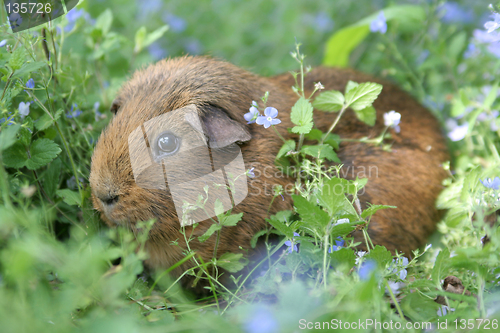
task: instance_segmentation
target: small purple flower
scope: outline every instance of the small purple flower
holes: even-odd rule
[[[401,114],[393,110],[383,114],[384,120],[384,125],[388,127],[391,127],[395,129],[396,133],[400,133],[400,129],[399,125],[401,118]]]
[[[289,240],[284,243],[287,247],[288,245],[288,250],[287,248],[288,253],[292,253],[293,251],[298,252],[298,248],[294,241],[294,239],[293,237],[291,241]],[[297,236],[301,236],[298,233],[294,232],[294,237]]]
[[[64,29],[64,31],[69,32],[74,28],[77,21],[82,17],[87,21],[93,25],[93,21],[89,14],[84,10],[82,9],[72,8],[66,15],[66,17],[68,21],[68,23]]]
[[[483,30],[475,29],[473,32],[473,36],[478,42],[483,43],[492,43],[500,41],[500,32],[496,32],[488,33],[487,32]]]
[[[15,117],[11,116],[9,117],[0,119],[0,124],[4,124],[2,123],[7,122],[8,127],[9,126],[13,124],[14,124],[13,119]]]
[[[448,136],[450,139],[451,140],[455,142],[464,139],[467,133],[468,129],[468,123],[464,123],[466,124],[456,126],[449,134],[448,132]]]
[[[151,55],[155,60],[159,60],[164,58],[167,57],[168,53],[165,49],[161,47],[161,45],[157,42],[155,42],[148,46],[148,50]]]
[[[30,89],[33,89],[35,86],[34,79],[32,78],[30,79],[26,82],[26,87]]]
[[[253,167],[251,168],[248,170],[247,169],[247,173],[246,173],[249,178],[255,178],[254,170],[255,168]]]
[[[261,116],[258,110],[255,106],[252,105],[249,109],[249,112],[244,115],[244,118],[247,122],[247,124],[251,124],[256,122],[257,117]]]
[[[487,29],[487,32],[490,33],[499,28],[500,26],[500,14],[496,13],[490,16],[493,18],[493,21],[489,21],[484,24],[485,29]]]
[[[486,187],[491,189],[498,190],[500,185],[500,179],[499,177],[495,177],[493,180],[490,178],[485,179],[484,181],[480,179],[480,182]]]
[[[361,266],[358,271],[358,274],[361,280],[365,281],[369,279],[372,274],[375,270],[377,266],[376,262],[372,260],[367,260],[361,264]]]
[[[81,115],[82,111],[78,109],[78,107],[76,103],[73,103],[71,109],[66,115],[67,118],[75,118]]]
[[[333,245],[328,249],[328,253],[332,253],[332,252],[340,250],[340,249],[344,246],[345,242],[342,238],[342,237],[339,236],[335,241],[335,245]]]
[[[182,18],[170,13],[166,13],[166,14],[162,16],[162,20],[169,25],[173,32],[177,32],[177,33],[181,32],[185,30],[187,25],[186,21]]]
[[[385,34],[387,30],[387,25],[385,16],[383,12],[384,11],[380,11],[378,15],[375,19],[371,21],[370,26],[370,31],[373,32],[379,32],[383,34]]]
[[[244,328],[245,328],[245,332],[250,333],[273,333],[279,331],[279,327],[278,322],[273,315],[272,311],[263,307],[260,307],[250,315],[245,323]]]
[[[264,109],[264,115],[266,116],[258,116],[255,122],[259,125],[263,125],[265,129],[266,128],[270,127],[272,125],[276,125],[281,123],[281,120],[277,119],[278,114],[278,110],[276,108],[272,107],[266,107],[265,111]]]
[[[469,43],[467,48],[463,55],[463,57],[467,59],[470,58],[474,57],[479,54],[479,53],[474,43]]]
[[[474,17],[473,12],[465,9],[457,3],[452,1],[447,1],[437,9],[442,15],[441,20],[446,23],[469,23],[473,21]]]
[[[404,280],[407,276],[407,270],[404,268],[403,267],[400,271],[397,266],[393,269],[393,273],[398,273],[401,280]],[[408,258],[404,257],[402,257],[402,261],[401,262],[402,266],[406,267],[409,263]],[[394,265],[397,265],[398,262],[397,259],[394,259],[393,262]]]
[[[30,106],[30,102],[24,103],[25,102],[21,102],[19,105],[18,109],[22,119],[28,115],[29,115],[30,111],[29,106]]]
[[[7,43],[7,41],[5,38],[4,40],[0,41],[0,47],[4,47]]]

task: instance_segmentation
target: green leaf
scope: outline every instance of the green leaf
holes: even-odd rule
[[[266,219],[267,222],[271,224],[274,228],[286,236],[286,237],[291,238],[293,237],[293,230],[284,223],[278,220],[273,217],[269,218],[271,219]]]
[[[338,67],[347,67],[349,62],[349,56],[355,47],[356,47],[363,41],[370,31],[368,25],[363,25],[359,26],[349,26],[340,30],[331,37],[327,42],[325,46],[325,54],[323,62],[324,65]]]
[[[351,90],[354,88],[358,87],[359,85],[359,83],[349,80],[346,85],[345,90],[345,94],[346,94]]]
[[[209,228],[203,235],[198,237],[198,239],[200,242],[204,242],[217,231],[221,229],[222,227],[222,225],[215,223],[209,227]]]
[[[329,235],[333,238],[340,236],[348,235],[349,234],[356,229],[356,227],[357,223],[353,222],[354,223],[344,223],[338,224],[332,227],[332,229]]]
[[[64,189],[60,190],[57,190],[56,193],[59,197],[63,199],[64,202],[71,206],[76,205],[80,206],[81,204],[81,198],[79,193],[71,190],[69,189]]]
[[[295,104],[292,108],[290,116],[292,121],[296,126],[292,128],[292,132],[300,134],[306,134],[310,132],[312,128],[313,124],[313,107],[311,103],[305,98],[301,97]]]
[[[457,117],[461,115],[465,112],[465,106],[463,103],[461,98],[454,97],[452,101],[451,114],[452,117]]]
[[[43,166],[51,162],[61,151],[60,147],[53,141],[48,139],[42,138],[37,140],[33,142],[30,148],[30,158],[26,162],[26,167],[31,170],[34,170]]]
[[[214,211],[220,222],[224,217],[224,208],[220,200],[217,198],[214,203]]]
[[[322,145],[305,145],[301,148],[301,152],[307,155],[312,156],[316,158],[325,159],[325,158],[329,160],[337,163],[341,163],[341,161],[333,149],[331,145],[324,144]]]
[[[401,306],[404,313],[407,316],[414,322],[418,322],[429,321],[434,320],[438,318],[437,311],[440,305],[431,298],[424,296],[418,292],[411,293],[407,293],[401,302]]]
[[[355,187],[351,184],[347,180],[339,178],[333,178],[322,185],[321,192],[316,195],[321,205],[327,209],[330,216],[334,216],[342,208],[345,197],[345,193],[349,193],[355,191]]]
[[[278,153],[276,157],[276,159],[278,159],[284,156],[290,151],[291,151],[295,150],[296,146],[296,144],[294,140],[287,140],[281,148]]]
[[[340,266],[345,266],[345,269],[348,271],[354,266],[356,257],[354,251],[350,248],[342,248],[334,252],[333,250],[331,254],[330,253],[331,262],[332,266],[336,269]]]
[[[63,109],[59,109],[52,117],[46,113],[42,116],[35,122],[35,126],[38,130],[42,131],[47,129],[48,128],[59,119],[61,115],[64,111]]]
[[[255,248],[259,237],[266,235],[267,231],[268,230],[261,230],[253,235],[251,240],[250,244],[252,248]]]
[[[12,77],[13,78],[20,77],[23,75],[31,73],[40,69],[47,65],[46,62],[33,62],[31,63],[27,63],[23,65],[20,69],[16,71]]]
[[[369,253],[364,256],[367,260],[370,259],[376,261],[379,265],[379,267],[384,268],[392,261],[392,255],[384,246],[376,245],[374,249],[372,249]]]
[[[325,55],[323,60],[323,64],[328,66],[347,67],[349,60],[349,56],[354,49],[361,43],[370,32],[369,27],[370,23],[375,19],[379,13],[375,13],[353,24],[343,28],[330,37],[325,46]],[[411,5],[399,5],[388,7],[383,10],[387,22],[394,20],[399,21],[399,29],[405,31],[420,29],[427,16],[425,11],[421,6]]]
[[[43,183],[45,191],[49,196],[49,197],[53,197],[59,184],[62,163],[60,158],[57,158],[51,162],[49,168],[48,166],[43,176]]]
[[[243,215],[243,213],[237,213],[239,214],[234,214],[224,217],[221,222],[221,225],[226,226],[236,226],[236,225],[241,219]]]
[[[357,111],[361,110],[371,105],[378,96],[382,90],[382,85],[376,83],[370,82],[366,82],[358,85],[357,87],[353,88],[346,93],[346,105]]]
[[[113,15],[112,11],[108,8],[96,19],[95,28],[97,28],[101,30],[102,31],[102,35],[105,36],[107,35],[111,27],[113,20]]]
[[[446,275],[445,270],[446,270],[448,266],[448,262],[450,255],[450,251],[446,248],[442,250],[441,250],[437,257],[436,258],[433,269],[432,268],[431,278],[436,285],[440,285],[441,283],[441,279]]]
[[[330,133],[324,141],[324,143],[331,145],[334,149],[338,149],[339,148],[340,138],[338,135]],[[309,140],[314,140],[320,142],[325,134],[320,130],[318,129],[312,129],[305,137]]]
[[[164,33],[168,31],[169,27],[168,25],[165,25],[161,27],[152,32],[147,35],[144,41],[143,47],[147,47],[159,39],[164,35]]]
[[[222,268],[231,273],[234,273],[239,271],[244,268],[247,264],[248,260],[243,258],[243,254],[241,253],[224,253],[217,261],[217,266],[221,267]]]
[[[323,111],[334,112],[341,110],[345,100],[343,95],[340,91],[331,90],[329,91],[325,91],[318,95],[314,101],[313,105],[315,108]]]
[[[20,129],[20,125],[16,124],[5,127],[0,133],[0,152],[12,146],[16,141],[16,135]]]
[[[25,146],[20,143],[21,142],[17,142],[2,152],[2,160],[5,166],[15,168],[21,168],[25,166],[28,159],[27,150],[26,152]]]
[[[367,216],[371,216],[375,214],[378,210],[389,208],[397,208],[396,206],[380,205],[373,205],[363,211],[361,215],[362,218],[366,218]]]
[[[147,34],[147,30],[145,26],[141,26],[136,32],[135,37],[135,42],[134,53],[139,53],[144,47],[144,42]]]
[[[328,213],[323,210],[318,206],[311,203],[306,199],[299,195],[292,195],[292,196],[296,210],[302,220],[308,224],[312,228],[325,228],[328,224],[330,220]]]
[[[369,106],[365,108],[360,110],[354,110],[356,115],[358,119],[370,126],[374,126],[376,121],[376,111],[374,107],[373,106]]]
[[[447,59],[452,62],[452,64],[457,61],[458,57],[462,54],[465,48],[467,40],[467,35],[465,31],[461,31],[452,38],[448,45],[447,49]]]
[[[486,109],[490,109],[497,97],[497,93],[499,85],[499,82],[496,82],[491,88],[491,89],[488,94],[483,103],[483,108]]]
[[[26,60],[26,54],[24,49],[22,45],[20,43],[19,46],[13,51],[9,60],[9,65],[13,71],[16,71],[21,68]]]

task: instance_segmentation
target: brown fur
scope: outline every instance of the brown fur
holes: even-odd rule
[[[184,239],[179,232],[180,227],[168,190],[149,190],[138,187],[134,182],[129,157],[127,138],[132,131],[146,121],[172,110],[192,104],[196,105],[200,115],[205,115],[216,107],[251,133],[251,140],[240,145],[246,166],[256,166],[256,175],[266,166],[279,175],[274,165],[274,158],[282,144],[272,129],[254,124],[247,125],[243,117],[253,100],[257,101],[265,92],[269,91],[268,106],[277,107],[282,123],[276,127],[285,138],[291,136],[285,128],[293,126],[289,117],[290,110],[297,98],[290,88],[294,82],[290,74],[269,78],[260,77],[228,63],[204,57],[185,57],[161,61],[141,71],[137,71],[121,90],[114,106],[118,112],[101,136],[94,151],[90,181],[94,206],[102,213],[103,220],[110,226],[123,224],[133,228],[135,221],[157,218],[145,247],[150,255],[146,265],[156,268],[166,268],[183,258]],[[343,143],[338,154],[346,167],[365,168],[367,175],[370,166],[378,168],[378,174],[369,179],[365,193],[360,197],[363,209],[368,203],[394,205],[399,208],[379,211],[373,217],[368,231],[373,242],[410,255],[411,251],[422,245],[433,230],[439,218],[434,202],[441,189],[441,182],[445,175],[440,163],[448,159],[447,150],[437,122],[431,114],[407,94],[389,83],[349,69],[316,68],[306,78],[306,89],[311,92],[314,82],[320,81],[326,88],[343,91],[348,80],[363,82],[369,81],[383,83],[383,91],[373,106],[377,109],[376,126],[370,127],[357,120],[352,111],[347,111],[334,132],[344,138],[376,137],[383,129],[383,113],[393,109],[402,114],[400,134],[390,131],[393,136],[392,153],[364,143]],[[265,219],[271,197],[262,192],[265,186],[270,193],[272,184],[288,185],[294,180],[284,177],[267,178],[262,176],[249,181],[249,195],[233,212],[244,212],[243,219],[236,227],[223,228],[218,253],[240,252],[238,247],[249,248],[249,241],[256,232],[266,227]],[[202,244],[195,239],[190,245],[202,256],[204,261],[209,261],[213,253],[215,235]],[[326,132],[336,114],[315,111],[315,125]],[[275,200],[270,213],[292,208],[292,199],[287,195],[284,200]],[[106,208],[98,197],[119,195],[117,202]],[[204,221],[195,228],[193,234],[200,237],[212,223]],[[193,264],[187,262],[175,271],[173,275],[178,275]],[[354,232],[355,240],[362,240],[361,232]],[[180,247],[170,243],[177,239]],[[187,226],[188,235],[192,228]]]

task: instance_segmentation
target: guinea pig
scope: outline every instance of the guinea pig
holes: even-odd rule
[[[135,73],[121,89],[112,106],[113,118],[98,140],[92,158],[90,181],[93,204],[109,226],[126,226],[135,231],[137,221],[155,220],[145,245],[149,256],[145,263],[150,268],[167,268],[184,258],[185,240],[181,234],[182,204],[178,197],[182,195],[196,201],[196,191],[204,188],[200,184],[189,187],[183,180],[190,181],[208,174],[215,177],[203,179],[207,186],[217,179],[224,183],[232,173],[240,189],[248,180],[248,193],[229,197],[227,187],[209,188],[207,207],[212,207],[218,197],[226,210],[228,202],[236,204],[232,213],[244,213],[240,222],[235,226],[222,228],[217,255],[250,249],[250,241],[257,232],[266,228],[266,217],[281,210],[293,210],[293,203],[290,194],[274,201],[268,214],[272,185],[290,186],[295,180],[282,175],[275,166],[275,157],[283,142],[271,128],[247,123],[244,117],[252,103],[269,91],[267,105],[278,109],[281,123],[275,127],[284,138],[298,138],[286,130],[292,126],[289,113],[298,96],[292,90],[295,81],[290,73],[272,77],[261,77],[226,62],[206,57],[186,57],[163,60]],[[401,114],[400,132],[391,129],[391,152],[367,143],[342,141],[338,152],[346,178],[354,179],[363,170],[368,180],[364,193],[360,195],[361,208],[366,209],[368,203],[392,205],[398,208],[378,211],[372,218],[367,231],[373,243],[383,245],[393,252],[397,250],[411,257],[411,251],[422,245],[441,217],[435,206],[435,201],[442,187],[441,182],[447,176],[441,164],[448,159],[447,148],[437,120],[409,95],[391,83],[348,69],[320,67],[312,70],[305,78],[306,97],[313,90],[315,82],[321,82],[326,89],[344,90],[348,81],[382,83],[384,89],[373,105],[377,111],[375,126],[371,127],[358,120],[352,111],[346,112],[334,132],[342,138],[376,137],[385,129],[383,114],[393,109]],[[186,225],[186,235],[194,236],[188,246],[208,262],[214,253],[215,234],[203,243],[197,240],[213,224],[207,217],[214,212],[196,217],[197,226]],[[336,115],[315,110],[314,121],[319,130],[326,132]],[[194,264],[188,260],[171,272],[177,277]],[[251,166],[259,176],[251,179],[243,175]],[[363,241],[362,231],[353,231],[354,241]],[[220,173],[231,161],[235,161],[230,172]],[[205,151],[212,148],[212,156]]]

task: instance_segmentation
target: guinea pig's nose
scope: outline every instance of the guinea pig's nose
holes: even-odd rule
[[[105,206],[110,206],[116,203],[119,199],[119,195],[109,193],[109,194],[102,195],[98,196],[98,197]]]

